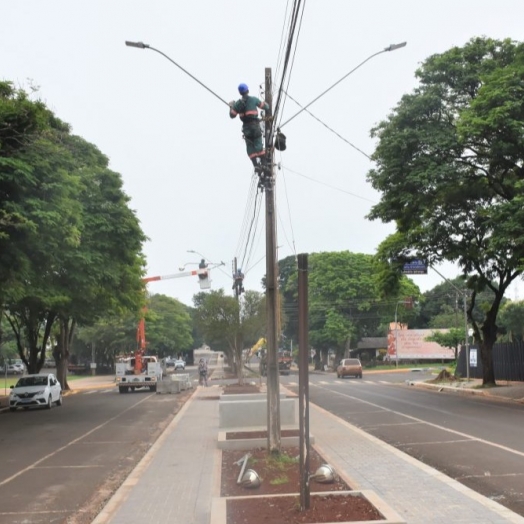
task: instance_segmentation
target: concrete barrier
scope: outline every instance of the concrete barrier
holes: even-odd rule
[[[172,381],[179,384],[181,390],[185,390],[193,388],[193,385],[190,379],[190,375],[188,374],[173,374],[171,375],[170,376]]]
[[[164,379],[157,382],[157,391],[156,389],[157,394],[166,394],[179,393],[181,390],[181,382],[169,380],[170,379]]]
[[[265,427],[267,427],[267,399],[260,399],[258,400],[235,400],[219,401],[219,428]],[[290,398],[280,399],[280,417],[281,425],[287,425],[292,426],[297,424],[298,417],[297,416],[298,405],[296,399]]]

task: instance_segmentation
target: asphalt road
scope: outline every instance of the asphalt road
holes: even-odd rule
[[[192,389],[175,395],[158,395],[145,390],[127,394],[119,394],[116,386],[86,390],[65,397],[63,406],[50,409],[19,410],[13,413],[7,411],[0,413],[0,452],[2,456],[0,471],[0,523],[5,524],[49,524],[54,523],[89,524],[106,501],[155,441],[192,392]],[[192,372],[196,379],[196,370]]]
[[[337,379],[335,374],[311,374],[309,389],[310,401],[464,484],[514,511],[524,517],[524,405],[492,399],[483,396],[463,395],[427,390],[406,385],[405,380],[431,378],[423,373],[407,373],[365,374],[363,379]],[[298,376],[281,377],[281,383],[298,393]]]

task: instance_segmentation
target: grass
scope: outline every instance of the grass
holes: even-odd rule
[[[273,485],[281,485],[285,484],[289,482],[289,478],[284,474],[283,474],[270,481],[270,484]]]

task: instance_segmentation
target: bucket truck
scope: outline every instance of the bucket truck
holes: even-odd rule
[[[116,364],[116,382],[120,393],[125,393],[136,390],[134,389],[147,387],[151,391],[156,391],[158,381],[162,379],[164,369],[156,356],[145,356],[146,349],[145,326],[145,307],[137,328],[137,349],[132,357],[125,358]],[[187,271],[175,274],[160,276],[146,277],[142,279],[144,283],[176,278],[198,275],[201,290],[202,289],[209,289],[211,283],[210,278],[210,270],[209,265],[202,260],[197,270]]]

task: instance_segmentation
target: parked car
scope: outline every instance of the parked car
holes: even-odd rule
[[[351,358],[347,359],[342,359],[336,370],[337,378],[343,378],[347,376],[353,376],[362,379],[362,366],[360,360],[355,358]]]
[[[44,368],[55,368],[56,364],[54,358],[46,358],[43,365]]]
[[[25,367],[22,360],[20,359],[16,359],[12,364],[19,372],[19,374],[23,374],[25,371]]]
[[[165,360],[165,363],[166,367],[174,367],[175,365],[175,360],[173,358],[169,357],[168,356]]]
[[[185,361],[180,359],[176,359],[174,363],[174,367],[175,371],[178,369],[186,370],[185,369]]]
[[[24,367],[17,364],[8,364],[7,367],[7,374],[12,375],[22,375],[24,372]],[[0,374],[4,374],[6,373],[6,369],[5,365],[1,367],[0,368]]]
[[[10,411],[15,411],[20,407],[27,409],[30,407],[39,406],[50,409],[55,402],[57,406],[62,406],[62,391],[60,383],[53,374],[37,374],[33,375],[28,375],[19,379],[16,385],[12,386],[9,398],[9,407]]]

